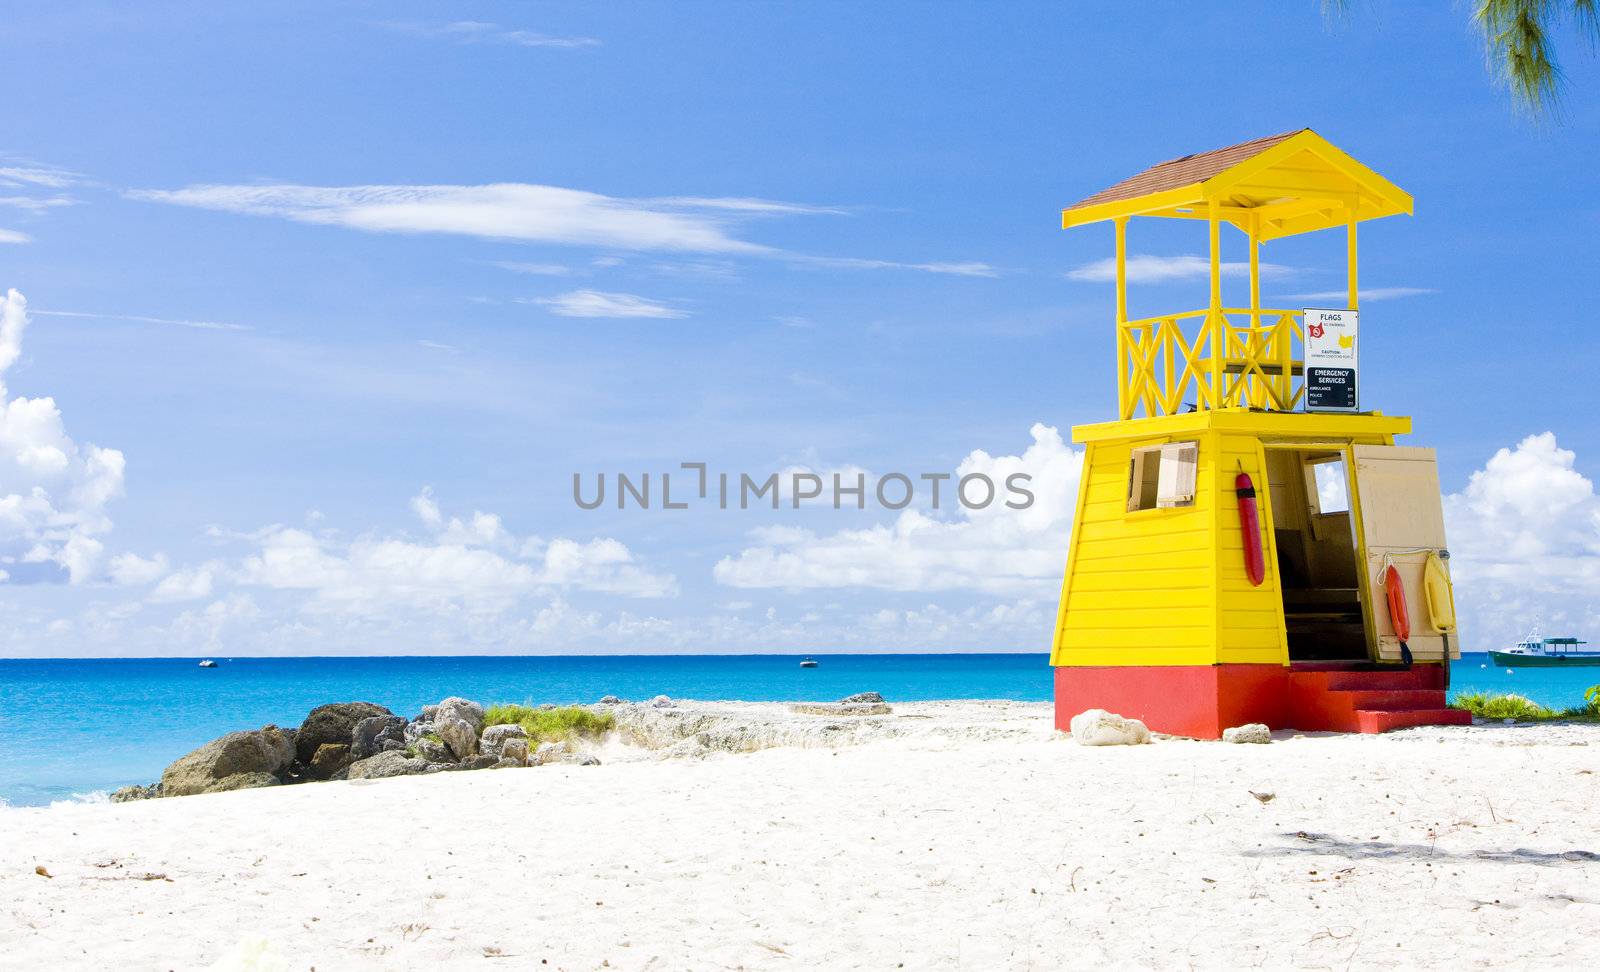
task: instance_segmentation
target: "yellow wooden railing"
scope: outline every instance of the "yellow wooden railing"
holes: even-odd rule
[[[1145,416],[1170,415],[1189,410],[1241,407],[1286,411],[1295,409],[1303,393],[1303,362],[1294,354],[1304,344],[1300,310],[1223,308],[1198,310],[1121,322],[1118,327],[1118,391],[1120,419],[1134,418],[1141,407]],[[1199,327],[1192,337],[1184,335],[1184,323],[1198,320]]]

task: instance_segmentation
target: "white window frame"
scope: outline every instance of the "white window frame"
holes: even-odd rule
[[[1190,440],[1136,448],[1131,452],[1127,512],[1137,512],[1153,509],[1171,509],[1193,507],[1196,497],[1199,442]],[[1151,461],[1156,462],[1154,505],[1144,505],[1149,482]]]

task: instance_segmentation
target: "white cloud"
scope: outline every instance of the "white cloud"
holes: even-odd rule
[[[1153,283],[1210,277],[1209,257],[1194,255],[1163,256],[1140,254],[1126,257],[1126,273],[1129,283]],[[1065,273],[1069,279],[1092,282],[1114,282],[1116,278],[1116,263],[1114,257],[1088,262]],[[1248,277],[1249,265],[1245,262],[1223,262],[1220,266],[1222,274],[1229,277]],[[1280,276],[1293,272],[1289,267],[1264,262],[1259,264],[1259,271],[1262,277]]]
[[[169,569],[169,562],[165,554],[157,553],[153,558],[144,558],[129,551],[111,557],[108,562],[107,574],[114,583],[128,585],[142,585],[152,583],[167,574]]]
[[[800,254],[742,239],[733,234],[738,223],[754,217],[839,214],[836,208],[761,199],[681,196],[629,199],[563,187],[525,183],[502,183],[483,185],[379,185],[324,187],[289,184],[247,185],[198,185],[172,190],[131,190],[129,198],[211,210],[271,217],[378,233],[450,234],[489,239],[639,251],[681,252],[779,259],[800,266],[846,269],[891,269],[974,277],[996,277],[1000,272],[986,263],[971,261],[899,261]],[[521,272],[546,273],[558,265],[509,262],[498,265]],[[616,265],[615,256],[595,261],[596,266]]]
[[[59,579],[62,572],[75,584],[91,577],[103,549],[96,537],[112,529],[105,507],[123,491],[124,457],[120,451],[75,443],[67,434],[53,398],[10,398],[3,376],[19,359],[28,317],[25,298],[13,289],[0,302],[0,563],[13,583],[27,575],[43,580]]]
[[[254,330],[250,326],[234,323],[201,320],[179,319],[116,313],[103,313],[55,310],[33,310],[31,315],[78,319],[113,320],[176,326],[202,330],[237,331],[247,331]]]
[[[794,589],[864,587],[903,591],[968,590],[993,593],[1042,592],[1059,583],[1083,453],[1066,446],[1056,429],[1038,423],[1031,428],[1032,444],[1020,456],[992,456],[982,450],[971,453],[957,468],[954,480],[945,483],[940,507],[960,510],[954,517],[937,518],[917,509],[904,510],[891,524],[825,534],[794,528],[756,533],[757,544],[719,561],[712,572],[718,581],[733,587]],[[955,502],[951,493],[961,476],[985,473],[996,485],[1000,498],[983,510],[969,509]],[[1004,506],[1006,478],[1016,473],[1030,474],[1034,502],[1028,509],[1016,510]]]
[[[556,36],[533,31],[504,27],[498,24],[478,21],[458,21],[436,26],[405,24],[396,24],[390,26],[417,34],[452,38],[462,43],[495,43],[521,47],[540,48],[573,49],[600,46],[602,42],[596,38],[580,36]]]
[[[650,299],[634,295],[587,290],[577,290],[549,298],[525,299],[518,302],[538,304],[549,308],[551,313],[567,317],[602,318],[641,318],[674,319],[688,317],[687,312]]]
[[[1382,288],[1358,289],[1358,298],[1363,301],[1393,299],[1438,293],[1436,289],[1411,287],[1386,287]],[[1286,295],[1286,299],[1310,301],[1338,301],[1342,303],[1348,299],[1348,289]]]
[[[42,188],[59,189],[71,186],[79,182],[79,177],[74,173],[49,166],[25,164],[23,165],[0,166],[0,187],[17,188]]]
[[[180,570],[167,575],[155,587],[150,596],[151,601],[189,601],[202,599],[212,595],[214,582],[219,565],[208,564],[199,567]]]
[[[23,210],[38,216],[52,209],[73,204],[77,201],[59,192],[40,194],[45,190],[60,190],[79,183],[81,179],[74,173],[52,167],[27,163],[0,166],[0,188],[15,190],[0,196],[0,206]],[[33,240],[28,233],[16,229],[0,228],[0,244],[26,244]]]
[[[76,204],[77,200],[70,197],[60,195],[47,197],[15,196],[0,196],[0,205],[24,210],[34,213],[39,213],[52,209]]]
[[[567,275],[571,269],[561,264],[541,263],[518,261],[495,261],[493,265],[506,270],[522,274],[552,276],[560,276]]]
[[[848,257],[811,256],[791,253],[789,260],[800,265],[826,268],[912,270],[937,274],[972,277],[993,278],[1000,276],[1000,270],[988,264],[974,261],[918,262],[906,262]]]
[[[1583,635],[1600,623],[1600,502],[1590,480],[1577,471],[1575,452],[1560,448],[1552,432],[1528,436],[1512,448],[1500,448],[1481,469],[1472,474],[1464,490],[1445,496],[1445,510],[1457,604],[1466,648],[1480,650],[1510,644],[1541,622],[1546,635]]]
[[[174,591],[187,591],[200,598],[210,593],[209,582],[226,578],[240,588],[252,587],[310,594],[306,607],[313,612],[373,618],[464,613],[477,618],[497,617],[520,610],[532,598],[571,589],[644,598],[672,597],[679,590],[674,577],[643,568],[624,544],[608,537],[589,540],[518,538],[507,531],[498,515],[477,510],[469,517],[446,517],[429,488],[411,499],[411,508],[430,535],[422,541],[408,536],[362,535],[346,542],[333,533],[275,526],[247,535],[236,535],[256,548],[231,569],[215,562],[172,582]]]
[[[175,190],[141,190],[128,193],[132,198],[236,213],[280,217],[308,223],[385,233],[440,233],[509,240],[647,250],[769,255],[771,248],[732,237],[724,221],[702,209],[666,207],[579,190],[539,184],[503,183],[487,185],[378,185],[349,187],[204,185]]]

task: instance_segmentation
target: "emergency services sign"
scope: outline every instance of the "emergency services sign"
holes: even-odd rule
[[[1304,310],[1304,409],[1309,412],[1359,412],[1357,375],[1358,371],[1357,311],[1348,309],[1308,309]]]

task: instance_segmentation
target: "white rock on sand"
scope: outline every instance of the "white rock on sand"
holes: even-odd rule
[[[1370,736],[1292,736],[1262,748],[1168,739],[1137,747],[1080,748],[1051,730],[1048,706],[1005,703],[896,704],[893,718],[842,721],[828,744],[827,718],[792,716],[781,706],[680,704],[648,733],[675,747],[694,737],[670,734],[665,722],[689,719],[713,734],[697,759],[662,760],[620,744],[602,751],[604,766],[566,765],[294,786],[122,804],[0,810],[0,963],[9,968],[206,968],[431,969],[472,967],[558,969],[905,969],[1597,967],[1600,923],[1600,727],[1459,727]],[[800,743],[751,753],[730,753],[741,718],[758,738]]]
[[[1091,709],[1070,718],[1069,726],[1073,739],[1081,745],[1094,746],[1138,745],[1150,742],[1151,737],[1148,729],[1140,720],[1125,718],[1102,709]]]
[[[1270,744],[1272,740],[1270,728],[1266,724],[1256,723],[1248,723],[1240,726],[1225,728],[1222,733],[1222,741],[1230,743],[1247,744]]]

